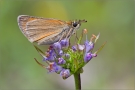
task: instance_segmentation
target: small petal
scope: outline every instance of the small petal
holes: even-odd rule
[[[82,51],[84,50],[85,46],[83,45],[78,44],[78,49]]]
[[[46,60],[51,61],[51,62],[55,60],[55,57],[53,56],[49,56],[49,58],[48,56]]]
[[[85,52],[87,53],[93,49],[94,48],[94,44],[92,42],[86,41],[85,44]]]
[[[93,53],[95,54],[91,54],[93,58],[94,57],[97,57],[97,54]]]

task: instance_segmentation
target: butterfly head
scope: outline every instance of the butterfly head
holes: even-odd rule
[[[73,20],[75,21],[71,21],[71,24],[72,28],[76,29],[80,29],[78,28],[80,27],[82,22],[88,22],[85,20]]]

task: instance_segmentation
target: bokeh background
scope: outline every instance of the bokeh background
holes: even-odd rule
[[[48,74],[46,70],[38,65],[34,60],[35,57],[42,63],[42,58],[32,45],[24,36],[19,29],[17,22],[18,15],[28,15],[42,17],[51,18],[55,18],[67,21],[77,19],[85,19],[89,22],[83,24],[78,32],[79,33],[82,29],[87,28],[88,30],[88,37],[90,38],[92,33],[97,35],[100,32],[101,35],[96,45],[94,50],[98,49],[106,40],[107,43],[103,50],[98,54],[98,57],[92,59],[84,68],[84,72],[81,76],[82,82],[82,89],[101,89],[112,90],[117,89],[131,90],[135,89],[134,84],[135,86],[134,61],[134,23],[135,18],[134,0],[78,0],[72,1],[60,0],[54,1],[56,0],[0,0],[0,90],[44,90],[69,90],[74,89],[74,80],[73,76],[72,76],[65,80],[62,79],[60,75],[56,74],[57,73]],[[45,52],[48,46],[41,46]]]

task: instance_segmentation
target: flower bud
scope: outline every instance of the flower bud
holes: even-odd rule
[[[63,55],[63,51],[61,49],[59,52],[60,57],[61,56]]]
[[[68,47],[69,45],[69,41],[66,39],[64,39],[60,41],[61,46],[64,47]]]
[[[72,50],[75,51],[77,51],[77,49],[76,45],[74,46],[72,46]]]
[[[67,62],[62,58],[58,58],[58,64],[65,64]]]
[[[60,73],[60,74],[63,78],[64,79],[68,78],[70,76],[70,72],[69,69],[63,69]]]
[[[61,51],[61,44],[58,42],[57,42],[53,44],[53,48],[59,51],[60,49]]]
[[[70,58],[70,54],[65,54],[65,56],[68,60]]]

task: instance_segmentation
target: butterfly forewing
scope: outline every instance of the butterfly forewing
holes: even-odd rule
[[[48,19],[35,17],[31,16],[22,15],[18,17],[18,23],[21,30],[24,35],[28,38],[30,42],[37,42],[39,44],[46,44],[53,41],[53,40],[52,40],[48,38],[52,38],[56,36],[62,32],[64,30],[68,30],[69,27],[68,26],[66,23],[66,22],[60,20],[54,19]],[[56,38],[54,38],[55,39],[54,41],[57,41]],[[58,37],[57,37],[58,40],[60,38]],[[49,41],[50,40],[52,41]]]

